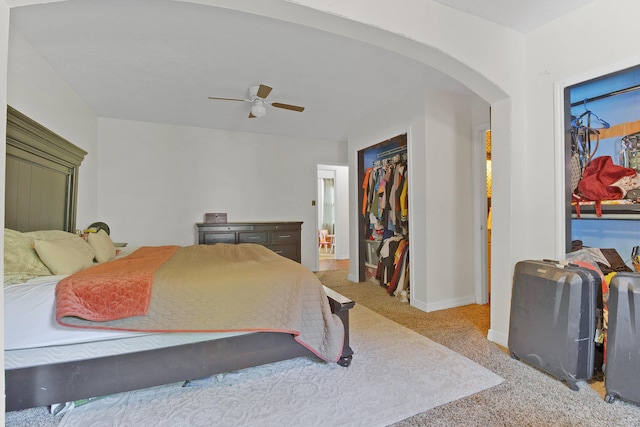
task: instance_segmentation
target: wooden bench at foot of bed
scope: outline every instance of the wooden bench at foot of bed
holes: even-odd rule
[[[113,356],[9,370],[5,370],[6,411],[11,411],[130,391],[165,384],[201,378],[217,374],[313,354],[288,334],[265,332],[247,334],[214,340]],[[351,363],[353,352],[349,344],[349,310],[356,304],[347,298],[325,287],[333,313],[341,317],[345,330],[344,348],[338,365],[346,367]]]

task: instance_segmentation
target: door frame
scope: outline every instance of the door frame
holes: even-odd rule
[[[473,195],[472,208],[474,213],[473,218],[473,227],[474,253],[478,256],[474,256],[474,293],[477,304],[487,304],[489,301],[489,293],[488,286],[489,280],[488,273],[489,269],[487,223],[488,218],[486,190],[487,183],[486,176],[486,147],[485,132],[490,129],[490,123],[488,122],[473,127],[472,144],[472,176],[473,180],[472,189]]]
[[[316,197],[314,201],[316,210],[314,219],[316,236],[319,228],[318,219],[318,212],[320,208],[319,202],[320,198],[318,182],[321,170],[325,171],[329,170],[333,171],[335,188],[335,220],[336,218],[334,244],[335,244],[334,255],[337,259],[349,259],[349,229],[350,225],[349,220],[349,166],[345,163],[318,163],[316,166]],[[319,246],[315,245],[316,249],[315,262],[315,271],[319,271]],[[343,173],[337,173],[342,169]]]

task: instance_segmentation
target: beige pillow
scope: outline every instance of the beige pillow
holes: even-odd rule
[[[59,230],[40,230],[36,231],[30,231],[22,233],[27,237],[32,240],[52,240],[69,239],[80,238],[76,234],[65,231]]]
[[[93,259],[95,256],[95,252],[89,243],[81,237],[73,233],[59,230],[43,230],[39,231],[26,232],[22,233],[33,241],[37,240],[43,240],[47,241],[60,240],[67,242],[67,245],[74,248]],[[34,243],[31,245],[35,247]]]
[[[110,260],[114,258],[116,254],[115,246],[110,237],[105,231],[101,229],[96,233],[88,233],[87,240],[93,249],[95,253],[95,258],[98,263],[102,263]]]
[[[22,283],[34,277],[45,276],[51,275],[51,272],[38,256],[33,247],[33,242],[25,234],[15,230],[5,228],[4,233],[4,284]]]
[[[35,250],[40,258],[53,274],[57,275],[72,274],[82,270],[93,265],[93,255],[84,250],[73,241],[62,239],[56,240],[35,240]],[[82,241],[86,244],[79,236],[78,239]]]

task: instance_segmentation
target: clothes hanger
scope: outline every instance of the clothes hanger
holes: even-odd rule
[[[599,146],[600,138],[600,134],[599,129],[605,129],[610,128],[610,124],[604,120],[600,118],[594,113],[587,108],[587,98],[583,102],[585,110],[580,116],[573,118],[571,124],[572,128],[571,132],[572,136],[572,146],[578,153],[582,167],[586,167],[594,156]],[[600,127],[592,127],[592,119],[593,118],[599,123]],[[595,148],[591,148],[592,137],[595,137]],[[586,126],[583,120],[586,115],[587,121]]]
[[[587,98],[583,102],[585,110],[581,115],[576,118],[572,119],[571,126],[576,128],[581,127],[585,127],[591,129],[606,129],[610,128],[610,124],[604,120],[600,118],[594,113],[587,108]],[[599,127],[593,127],[591,123],[591,118],[595,118],[600,125]],[[587,125],[583,125],[583,119],[586,115],[587,119]]]

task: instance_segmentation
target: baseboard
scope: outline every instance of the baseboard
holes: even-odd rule
[[[427,304],[426,309],[427,307],[427,312],[442,310],[462,306],[476,303],[475,295],[471,295],[466,297],[432,303]]]
[[[505,334],[497,332],[493,329],[489,329],[487,337],[489,341],[496,343],[503,346],[504,347],[508,347],[508,336]]]
[[[427,304],[426,304],[422,301],[421,301],[414,298],[410,299],[410,305],[416,308],[425,312],[428,312],[427,308]]]
[[[466,297],[452,300],[442,301],[435,303],[426,303],[422,301],[415,299],[411,299],[411,305],[423,311],[428,312],[442,310],[476,303],[475,296],[468,296]]]

